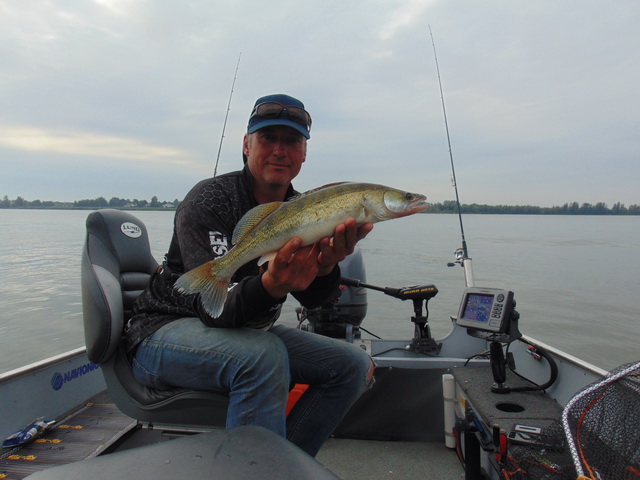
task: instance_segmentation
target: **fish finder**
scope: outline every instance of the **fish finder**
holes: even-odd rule
[[[464,291],[457,318],[456,323],[460,326],[477,331],[495,333],[509,333],[511,318],[514,306],[514,296],[513,292],[506,290],[490,288],[467,287]]]
[[[519,314],[515,309],[514,293],[504,289],[468,287],[464,291],[456,322],[458,326],[466,327],[469,335],[490,341],[490,364],[494,382],[490,390],[494,393],[503,394],[518,390],[505,385],[507,363],[502,343],[510,343],[522,337],[518,327]]]

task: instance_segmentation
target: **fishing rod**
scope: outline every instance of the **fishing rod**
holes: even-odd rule
[[[471,259],[468,255],[468,250],[464,230],[461,211],[461,206],[458,189],[451,143],[445,104],[442,84],[437,55],[434,38],[430,25],[428,26],[432,43],[442,106],[449,153],[450,161],[452,172],[452,180],[456,198],[456,203],[458,211],[458,215],[462,241],[462,248],[455,251],[456,262],[447,265],[452,266],[457,263],[464,267],[465,271],[465,276],[467,287],[474,286],[472,266]]]
[[[213,177],[215,178],[217,174],[217,170],[223,142],[229,112],[233,94],[238,71],[242,53],[241,51],[238,58],[231,89],[227,109],[224,120],[221,138],[219,145],[216,161],[214,169],[214,173]]]

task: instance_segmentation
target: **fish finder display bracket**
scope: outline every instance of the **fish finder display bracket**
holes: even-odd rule
[[[515,309],[514,293],[508,290],[488,288],[467,287],[464,292],[456,321],[457,325],[467,328],[467,333],[472,336],[484,339],[490,342],[490,362],[494,383],[491,388],[491,392],[503,394],[513,390],[505,384],[507,363],[503,349],[502,343],[510,343],[518,339],[522,336],[518,328],[519,313]]]
[[[504,289],[469,287],[464,291],[455,324],[466,328],[470,335],[490,340],[507,341],[513,341],[521,336],[518,330],[517,323],[519,315],[514,309],[515,303],[513,292]]]

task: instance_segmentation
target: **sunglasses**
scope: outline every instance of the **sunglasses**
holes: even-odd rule
[[[295,106],[286,106],[276,102],[265,102],[256,106],[251,113],[250,120],[257,116],[267,118],[278,118],[282,112],[286,112],[289,119],[305,127],[309,132],[312,121],[309,113],[302,108]]]

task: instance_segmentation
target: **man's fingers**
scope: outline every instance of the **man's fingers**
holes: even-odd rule
[[[365,238],[372,230],[373,228],[373,224],[371,223],[365,223],[357,229],[356,238],[356,242],[361,240]]]

